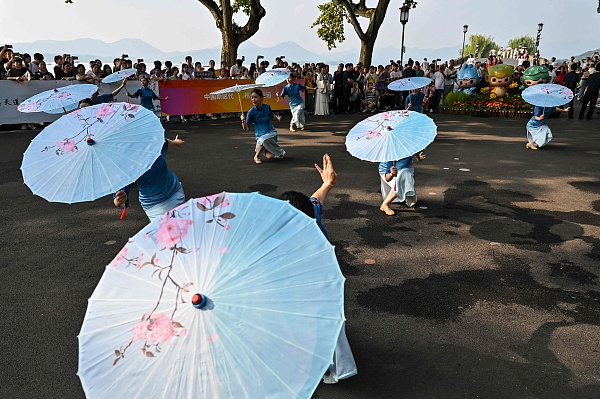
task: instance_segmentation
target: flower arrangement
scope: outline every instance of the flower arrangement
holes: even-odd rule
[[[460,99],[449,94],[446,98],[441,109],[443,113],[456,114],[463,114],[481,116],[530,117],[534,107],[523,100],[520,94],[507,94],[502,98],[496,98],[492,99],[489,95],[481,94],[474,96],[467,96]]]

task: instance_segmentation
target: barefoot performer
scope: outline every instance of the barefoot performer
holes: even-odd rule
[[[280,159],[284,157],[285,153],[283,149],[277,142],[277,132],[270,120],[274,117],[281,122],[281,116],[274,114],[269,105],[263,103],[264,96],[262,90],[256,88],[251,91],[251,100],[254,106],[249,110],[246,116],[242,113],[241,118],[243,129],[247,131],[252,123],[255,125],[255,136],[257,141],[255,149],[254,162],[257,164],[263,163],[260,157],[261,153],[268,159]]]
[[[417,197],[414,185],[414,171],[413,158],[419,161],[423,161],[426,157],[425,153],[422,151],[412,156],[404,158],[397,161],[381,162],[379,165],[379,172],[381,180],[381,189],[383,200],[380,210],[390,216],[396,213],[388,206],[393,202],[406,202],[407,207],[413,207],[417,201]]]

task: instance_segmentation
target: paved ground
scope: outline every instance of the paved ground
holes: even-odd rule
[[[340,178],[325,207],[324,220],[346,278],[347,333],[358,364],[359,375],[332,386],[320,384],[313,397],[325,399],[350,398],[600,398],[600,115],[589,121],[550,119],[556,139],[540,151],[525,150],[525,119],[487,118],[434,115],[440,134],[427,151],[428,159],[415,167],[419,203],[414,211],[396,205],[397,215],[389,218],[378,210],[381,201],[376,165],[354,159],[344,150],[344,135],[363,116],[308,117],[310,131],[294,133],[285,130],[288,115],[280,125],[280,141],[288,152],[286,160],[256,165],[252,162],[253,134],[242,132],[236,119],[166,125],[169,137],[179,134],[186,142],[186,147],[170,149],[169,164],[182,180],[188,196],[201,196],[223,191],[259,191],[272,197],[292,188],[310,193],[319,186],[319,177],[312,165],[327,151],[332,157]],[[133,207],[123,222],[108,199],[73,205],[53,204],[33,195],[23,183],[19,168],[23,153],[35,132],[1,132],[0,190],[2,205],[0,212],[0,328],[0,393],[5,398],[84,398],[77,374],[77,337],[89,299],[105,268],[129,238],[147,223],[140,206]]]

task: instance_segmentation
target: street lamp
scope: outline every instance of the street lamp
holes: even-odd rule
[[[463,28],[463,42],[461,54],[461,59],[465,58],[464,57],[464,50],[466,34],[468,30],[468,25],[464,25]]]
[[[543,23],[539,22],[541,23],[538,23],[537,31],[536,44],[536,51],[539,50],[539,44],[541,37],[541,32],[543,28]]]
[[[403,62],[404,44],[404,38],[405,26],[408,21],[409,17],[409,12],[410,8],[407,6],[402,6],[400,9],[400,23],[401,21],[403,27],[402,30],[401,54],[400,61],[400,67],[401,71],[404,66]]]

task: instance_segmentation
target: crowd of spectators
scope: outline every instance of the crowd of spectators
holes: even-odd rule
[[[75,80],[88,83],[99,83],[107,75],[123,69],[135,68],[136,72],[127,79],[137,80],[145,78],[152,82],[160,80],[229,79],[253,79],[270,68],[288,68],[304,81],[306,88],[306,112],[321,115],[333,113],[374,112],[379,110],[406,109],[409,92],[396,92],[388,89],[388,83],[398,79],[423,76],[432,78],[432,83],[423,89],[423,107],[425,112],[436,112],[441,101],[449,92],[456,89],[455,80],[461,62],[472,63],[476,65],[481,76],[485,78],[488,66],[504,62],[503,55],[519,60],[513,76],[517,82],[525,70],[532,64],[546,65],[554,83],[565,84],[564,78],[574,64],[578,79],[579,96],[582,96],[588,76],[595,72],[594,65],[599,61],[598,54],[576,61],[574,56],[568,61],[558,62],[554,56],[549,60],[540,58],[538,52],[533,56],[523,52],[491,52],[488,59],[477,58],[471,54],[463,59],[444,61],[436,58],[430,62],[426,58],[421,62],[410,59],[403,65],[398,61],[391,60],[387,65],[363,65],[360,61],[355,65],[351,63],[339,64],[332,74],[329,70],[330,66],[324,63],[288,63],[283,56],[277,57],[272,65],[260,55],[248,67],[244,65],[245,59],[239,59],[231,66],[222,61],[217,68],[215,60],[210,60],[207,66],[193,60],[189,55],[179,67],[170,61],[154,61],[149,68],[142,58],[134,61],[126,54],[114,59],[112,65],[103,63],[98,59],[90,61],[87,66],[79,62],[78,57],[67,54],[55,55],[53,71],[48,70],[42,54],[38,53],[32,55],[15,53],[10,45],[5,45],[0,50],[0,78],[20,81],[37,79],[42,80]]]

